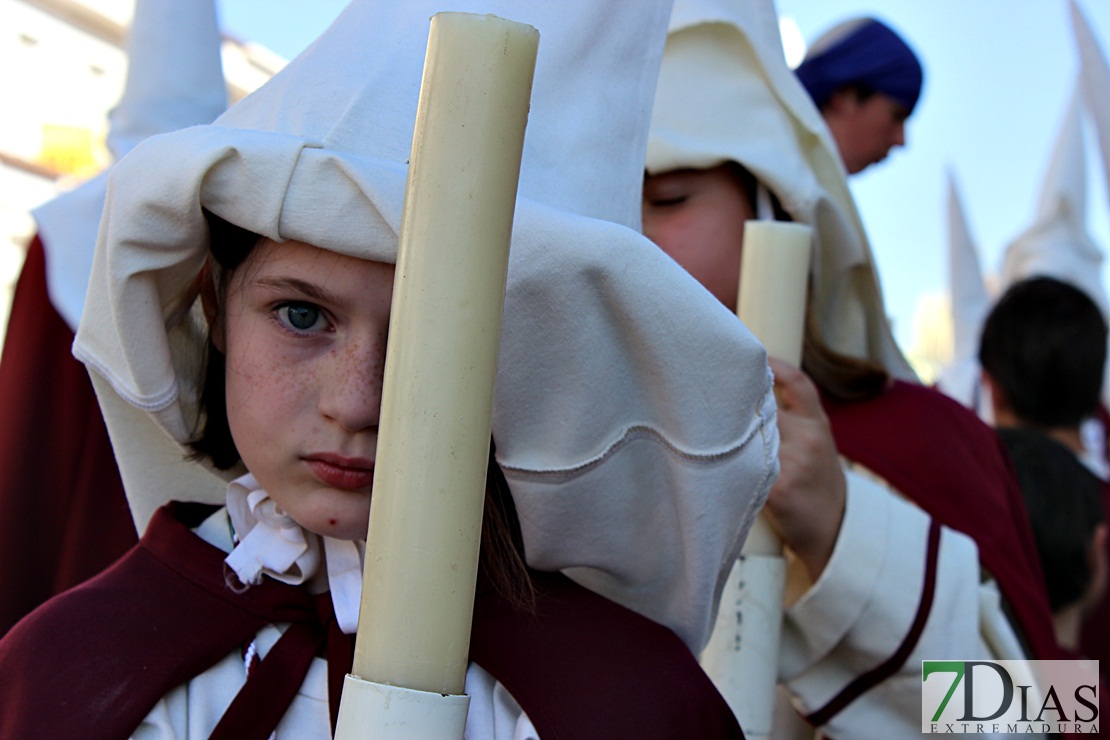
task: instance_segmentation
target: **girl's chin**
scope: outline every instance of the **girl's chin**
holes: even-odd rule
[[[336,507],[326,511],[313,513],[304,521],[299,522],[306,528],[320,535],[342,540],[365,540],[368,528],[369,510],[369,505]]]
[[[341,540],[366,540],[368,525],[368,518],[363,518],[360,522],[342,520],[335,517],[328,517],[313,523],[318,526],[306,527],[319,535]]]

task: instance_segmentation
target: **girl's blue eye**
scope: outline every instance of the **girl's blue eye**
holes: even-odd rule
[[[304,332],[305,331],[320,330],[324,328],[325,319],[322,311],[319,307],[306,303],[289,303],[279,307],[278,312],[279,320],[293,330]]]

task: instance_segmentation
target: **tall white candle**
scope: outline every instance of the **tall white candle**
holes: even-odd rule
[[[741,556],[725,584],[712,637],[700,661],[752,739],[765,740],[773,735],[773,712],[786,570],[781,541],[763,514],[755,520],[745,542]],[[805,225],[771,221],[746,221],[744,232],[737,315],[768,351],[769,355],[798,366],[801,362],[812,229]]]
[[[807,281],[812,230],[809,226],[787,222],[752,220],[745,222],[737,314],[741,320],[764,346],[770,356],[800,367],[805,314]]]
[[[402,223],[386,365],[360,617],[353,674],[368,681],[441,694],[462,694],[466,671],[490,436],[490,424],[510,237],[539,34],[533,27],[486,15],[443,13],[433,16],[417,115]]]
[[[806,295],[812,236],[812,229],[808,225],[768,220],[750,220],[745,222],[738,299],[737,316],[765,347],[769,355],[797,366],[801,365],[806,306]],[[781,544],[768,523],[760,517],[754,524],[745,543],[745,554],[781,554]]]

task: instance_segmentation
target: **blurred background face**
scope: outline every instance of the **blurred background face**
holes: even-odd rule
[[[835,140],[848,174],[855,174],[884,159],[893,147],[905,145],[904,128],[908,113],[904,107],[885,94],[876,92],[861,101],[854,90],[844,90],[835,95],[821,112]]]
[[[744,222],[754,217],[744,189],[731,166],[727,164],[708,169],[685,169],[645,176],[643,193],[642,214],[644,234],[692,275],[719,300],[732,310],[736,309]]]

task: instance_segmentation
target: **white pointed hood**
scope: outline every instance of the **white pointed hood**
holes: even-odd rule
[[[1104,182],[1110,183],[1110,67],[1089,22],[1075,0],[1069,0],[1070,17],[1080,63],[1079,82],[1082,92],[1083,104],[1092,122],[1101,155]]]
[[[171,499],[222,501],[227,480],[241,470],[221,474],[183,458],[195,425],[200,314],[195,303],[195,279],[209,247],[202,206],[233,223],[278,241],[296,239],[355,257],[394,262],[406,171],[430,16],[444,10],[492,13],[537,27],[540,43],[512,243],[493,421],[497,455],[518,508],[528,562],[539,569],[566,571],[589,587],[672,628],[696,651],[704,643],[724,578],[777,470],[774,405],[765,353],[734,317],[637,231],[647,118],[669,9],[667,1],[526,3],[504,0],[355,0],[314,44],[270,81],[211,125],[148,139],[119,163],[112,175],[86,312],[74,350],[91,368],[140,529],[156,505]]]
[[[954,333],[955,357],[959,359],[977,356],[981,328],[992,302],[984,280],[977,247],[971,232],[954,174],[950,170],[947,176],[949,280]]]
[[[954,343],[952,362],[940,374],[936,384],[941,390],[970,408],[975,408],[980,398],[980,370],[977,358],[981,329],[992,303],[982,272],[979,255],[959,192],[954,173],[950,169],[947,174],[948,252],[950,306]]]
[[[1081,117],[1081,93],[1077,89],[1070,102],[1060,129],[1042,187],[1036,216],[1033,224],[1006,247],[1000,269],[1000,288],[1005,288],[1023,279],[1038,275],[1050,276],[1072,284],[1083,290],[1107,313],[1107,300],[1102,280],[1103,254],[1090,235],[1086,223],[1087,174]]]

